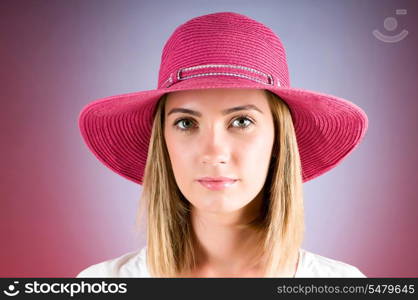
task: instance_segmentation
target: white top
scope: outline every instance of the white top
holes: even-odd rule
[[[141,249],[141,250],[130,252],[116,258],[93,265],[85,269],[78,274],[76,278],[91,277],[93,278],[112,277],[151,277],[148,271],[146,263],[146,246]],[[359,269],[346,263],[321,256],[300,248],[299,251],[298,263],[295,277],[366,277]]]

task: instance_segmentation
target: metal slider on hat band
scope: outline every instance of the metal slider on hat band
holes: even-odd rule
[[[176,72],[176,76],[172,73],[168,79],[164,82],[163,86],[167,88],[179,81],[197,77],[210,76],[231,76],[236,77],[243,78],[254,81],[260,83],[274,86],[274,81],[273,77],[269,74],[264,73],[255,69],[243,66],[236,65],[218,64],[209,64],[205,65],[201,65],[183,68],[181,68]],[[280,83],[277,79],[277,86],[280,86]]]

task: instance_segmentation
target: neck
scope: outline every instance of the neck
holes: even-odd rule
[[[256,198],[240,211],[228,213],[210,213],[192,209],[191,215],[191,219],[196,241],[197,259],[198,265],[201,270],[205,269],[208,273],[227,274],[234,274],[250,272],[259,272],[261,268],[260,262],[250,266],[250,263],[257,254],[257,247],[260,241],[260,237],[256,230],[245,225],[253,220],[261,213],[262,198],[260,194]]]

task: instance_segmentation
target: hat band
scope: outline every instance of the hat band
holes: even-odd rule
[[[181,68],[177,71],[175,77],[173,72],[171,73],[169,78],[163,83],[163,87],[167,88],[179,81],[197,77],[210,76],[230,76],[248,79],[256,82],[268,85],[274,86],[274,81],[273,77],[269,74],[264,73],[255,69],[243,66],[236,65],[214,64],[210,64],[206,65],[201,65],[183,68]],[[280,83],[277,79],[277,86],[280,86]]]

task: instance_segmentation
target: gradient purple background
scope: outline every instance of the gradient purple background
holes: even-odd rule
[[[418,72],[417,5],[415,1],[229,1],[72,1],[0,1],[0,101],[1,167],[0,194],[1,242],[0,277],[73,277],[89,265],[121,255],[144,245],[145,237],[135,231],[135,215],[141,191],[140,187],[110,171],[93,156],[83,142],[77,124],[79,111],[90,101],[107,96],[156,88],[162,46],[175,28],[192,17],[219,11],[233,11],[247,15],[267,25],[279,35],[286,48],[292,86],[336,95],[348,99],[363,108],[369,117],[369,129],[362,144],[335,169],[305,184],[306,236],[303,247],[312,252],[355,265],[369,277],[416,277],[418,273],[418,192],[417,152]],[[399,43],[385,43],[376,39],[371,33],[375,28],[386,34],[382,21],[389,16],[397,17],[398,27],[393,34],[407,28],[409,35]],[[397,8],[407,9],[407,16],[395,16]]]

